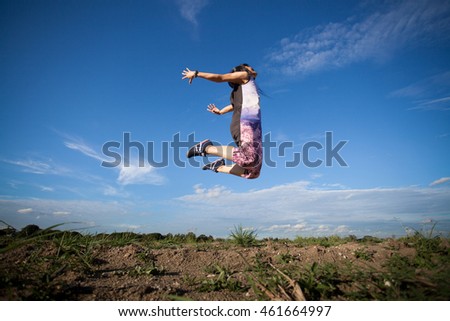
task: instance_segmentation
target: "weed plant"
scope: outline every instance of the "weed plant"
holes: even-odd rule
[[[234,272],[223,266],[216,264],[212,266],[209,266],[206,270],[209,274],[214,274],[214,277],[208,279],[203,281],[200,286],[199,290],[203,292],[208,292],[224,290],[228,290],[232,292],[239,291],[244,291],[248,288],[239,281],[233,277]]]
[[[234,231],[231,232],[230,237],[232,243],[236,244],[243,247],[248,247],[257,245],[257,234],[255,230],[247,229],[243,228],[242,225],[239,225],[234,227]]]

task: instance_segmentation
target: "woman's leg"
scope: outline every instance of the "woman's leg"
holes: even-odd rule
[[[232,146],[215,146],[211,145],[206,147],[205,152],[208,154],[213,155],[224,158],[228,160],[232,160],[233,155],[233,151],[234,147]]]
[[[246,170],[238,165],[234,164],[236,165],[225,165],[218,168],[217,171],[221,173],[230,174],[241,177],[245,174]]]
[[[207,154],[216,156],[227,159],[232,161],[234,146],[217,146],[211,145],[206,147],[205,151]],[[236,164],[232,165],[224,165],[217,168],[217,172],[235,175],[241,177],[246,171],[245,169]]]

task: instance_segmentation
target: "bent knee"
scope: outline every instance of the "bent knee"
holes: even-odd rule
[[[243,178],[248,179],[255,179],[259,177],[260,176],[260,172],[259,170],[257,171],[249,171],[247,170],[242,176]]]

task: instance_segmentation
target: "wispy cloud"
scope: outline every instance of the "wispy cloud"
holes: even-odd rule
[[[442,98],[434,99],[423,101],[419,103],[414,107],[408,109],[410,110],[419,110],[428,111],[432,110],[441,111],[449,111],[450,109],[450,97],[444,97]]]
[[[54,170],[50,164],[39,161],[31,160],[19,160],[15,161],[13,160],[12,160],[5,161],[9,163],[23,168],[23,171],[35,174],[43,174],[54,173]]]
[[[108,185],[107,185],[103,187],[103,195],[110,196],[119,196],[125,193],[119,191],[118,189],[112,186]]]
[[[68,148],[79,152],[87,156],[100,161],[104,161],[105,160],[103,156],[100,153],[96,151],[86,143],[81,140],[80,138],[76,138],[67,136],[67,138],[64,142],[64,145]]]
[[[429,77],[428,77],[407,85],[406,86],[395,90],[390,93],[387,97],[394,98],[401,98],[410,99],[413,106],[407,110],[416,110],[429,111],[433,110],[444,111],[450,110],[450,96],[448,96],[450,92],[450,71],[445,71]]]
[[[176,2],[178,6],[179,11],[182,17],[189,22],[195,27],[198,27],[199,23],[198,22],[198,16],[202,9],[207,5],[209,1],[207,0],[177,0]]]
[[[153,167],[148,164],[143,164],[145,166],[133,165],[139,163],[135,160],[132,160],[130,166],[125,166],[121,164],[116,168],[120,171],[117,180],[120,185],[143,184],[159,185],[164,184],[165,178]],[[64,135],[66,139],[63,144],[68,148],[79,152],[86,156],[99,161],[107,161],[103,155],[95,150],[88,144],[81,139],[72,137],[67,135]],[[109,186],[104,191],[104,195],[114,196],[118,194],[116,189]]]
[[[450,90],[450,71],[446,71],[439,73],[407,85],[404,87],[394,90],[387,96],[397,98],[409,98],[413,99],[426,98],[431,96],[440,95],[442,96],[447,94]]]
[[[380,61],[388,59],[399,49],[412,43],[419,44],[432,38],[441,37],[450,31],[450,4],[446,1],[437,0],[433,1],[406,1],[391,3],[375,12],[362,18],[350,17],[346,21],[322,25],[301,32],[293,37],[282,39],[277,47],[267,57],[269,66],[290,75],[302,75],[330,68],[337,68],[365,60]]]
[[[434,186],[443,184],[449,182],[450,182],[450,177],[443,177],[441,178],[436,180],[431,183],[430,186]]]
[[[11,164],[22,168],[22,171],[25,172],[35,174],[46,174],[61,175],[66,174],[71,171],[64,167],[56,165],[52,160],[27,159],[25,160],[12,160],[4,159],[3,162]]]

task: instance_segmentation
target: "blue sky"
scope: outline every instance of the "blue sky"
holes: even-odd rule
[[[0,152],[0,219],[18,228],[32,223],[42,227],[70,222],[66,228],[87,228],[88,232],[122,231],[207,234],[226,237],[234,225],[257,229],[259,236],[292,237],[299,235],[404,235],[409,228],[426,229],[436,223],[436,230],[447,236],[450,231],[450,21],[450,3],[446,1],[185,1],[181,0],[167,1],[32,1],[13,0],[0,2],[0,135],[3,147]],[[229,132],[230,115],[216,116],[205,111],[210,102],[222,107],[229,103],[229,86],[196,79],[191,86],[180,78],[184,67],[223,74],[244,61],[258,70],[258,83],[265,94],[261,99],[264,131],[276,146],[288,142],[283,154],[273,148],[266,155],[276,166],[264,165],[260,179],[248,180],[204,171],[186,162],[184,155],[188,148],[167,149],[177,136],[185,142],[191,134],[198,140],[208,138],[226,145],[232,141]],[[348,166],[342,166],[333,158],[331,166],[308,167],[302,162],[293,167],[286,167],[311,142],[324,149],[309,148],[308,161],[326,160],[326,132],[332,132],[331,148],[346,142],[338,152]],[[124,132],[132,141],[144,145],[144,167],[138,167],[139,151],[131,147],[131,166],[103,167],[101,162],[114,160],[101,149],[107,142],[117,142],[121,147],[109,149],[124,158]],[[168,165],[161,167],[148,164],[149,155],[157,162],[167,155]]]

